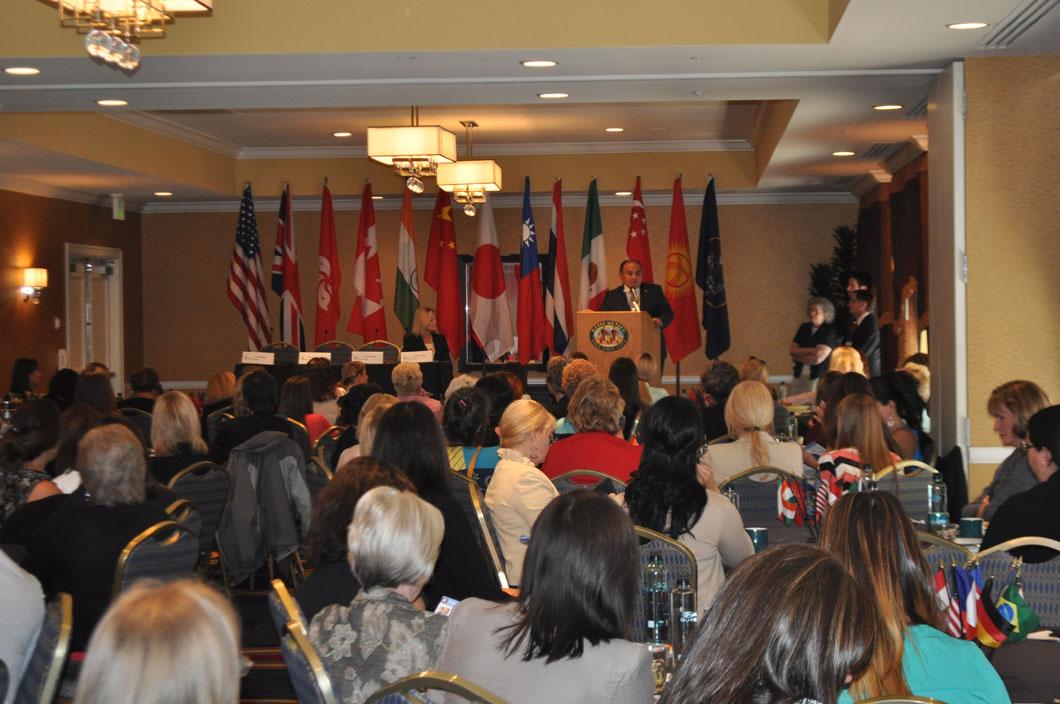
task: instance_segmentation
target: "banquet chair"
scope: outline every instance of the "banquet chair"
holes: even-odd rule
[[[476,482],[461,473],[450,470],[449,476],[451,488],[456,499],[463,509],[473,532],[483,553],[494,569],[494,575],[500,588],[505,589],[510,587],[505,573],[503,556],[489,510],[480,497]]]
[[[291,351],[298,352],[299,348],[295,345],[287,342],[277,341],[266,345],[259,351],[266,352],[273,352],[271,353],[286,351]]]
[[[212,444],[216,437],[219,428],[222,423],[235,417],[233,412],[234,410],[233,406],[227,406],[216,410],[208,414],[206,421],[207,435],[207,440],[208,444]]]
[[[338,439],[347,428],[344,426],[332,425],[325,430],[316,440],[313,444],[312,449],[312,455],[318,457],[323,461],[325,465],[329,465],[330,461],[335,449]]]
[[[145,446],[149,448],[151,447],[152,414],[137,408],[120,408],[116,413],[129,422],[136,430]]]
[[[285,625],[280,642],[281,653],[298,700],[299,704],[338,704],[330,676],[326,669],[320,656],[299,624],[295,622],[290,622]]]
[[[308,633],[308,624],[303,612],[282,580],[273,579],[271,583],[272,589],[269,593],[267,598],[270,614],[278,633],[282,638],[287,624],[293,623],[300,627],[304,633]]]
[[[590,489],[604,491],[608,493],[623,493],[626,487],[625,483],[606,474],[595,470],[587,469],[576,469],[561,474],[553,478],[552,483],[560,494],[564,494],[576,490]],[[582,477],[584,481],[577,480]]]
[[[191,530],[177,521],[167,520],[154,524],[132,539],[123,550],[118,559],[112,590],[112,600],[116,598],[138,580],[149,579],[168,581],[192,576],[199,558],[199,541]]]
[[[328,340],[316,346],[314,351],[319,352],[349,351],[353,351],[354,347],[350,344],[339,340]]]
[[[306,465],[306,480],[309,490],[311,502],[315,503],[317,495],[327,484],[333,477],[333,473],[328,467],[325,461],[321,457],[314,455],[307,460]]]
[[[728,434],[723,434],[708,440],[708,445],[713,445],[725,443],[730,442],[731,439]]]
[[[196,537],[201,542],[203,523],[202,515],[188,500],[179,498],[166,507],[165,512],[171,519],[180,523],[189,529]]]
[[[720,492],[735,491],[739,498],[739,511],[745,525],[769,525],[778,521],[777,500],[777,480],[785,479],[802,487],[803,482],[802,478],[777,467],[767,466],[757,466],[737,473],[724,480],[719,486]]]
[[[877,697],[866,700],[862,700],[861,704],[945,704],[937,699],[923,697],[912,695],[900,695],[898,696],[887,696]]]
[[[634,526],[635,532],[638,538],[640,559],[640,582],[635,603],[633,637],[634,642],[647,642],[649,638],[647,623],[646,585],[643,584],[644,569],[654,558],[658,558],[665,570],[667,589],[667,595],[681,580],[686,581],[696,595],[698,605],[698,568],[695,556],[688,547],[676,540],[662,533],[640,526]]]
[[[187,500],[197,509],[202,518],[202,526],[199,533],[200,551],[208,559],[216,544],[216,531],[228,500],[230,485],[230,476],[221,466],[209,461],[200,461],[181,470],[171,478],[167,485],[176,497]]]
[[[395,344],[386,340],[376,339],[364,343],[357,349],[360,351],[379,351],[383,352],[384,363],[391,364],[397,364],[400,360],[400,348]]]
[[[940,565],[946,568],[954,566],[963,567],[973,559],[973,553],[964,546],[937,536],[931,533],[921,531],[916,534],[921,545],[923,554],[928,565],[929,575],[933,575]]]
[[[307,459],[311,456],[311,445],[308,430],[304,423],[291,418],[284,417],[288,424],[290,429],[289,435],[298,445],[302,450],[304,458]]]
[[[910,518],[922,519],[926,518],[929,510],[928,488],[932,483],[937,470],[923,462],[912,460],[906,460],[885,468],[875,474],[878,489],[896,496]]]
[[[14,696],[14,704],[50,704],[54,700],[66,659],[72,625],[72,599],[69,594],[60,593],[47,605],[42,625],[37,641],[24,666],[24,671]]]
[[[1019,568],[1022,581],[1024,598],[1033,611],[1039,616],[1041,628],[1060,629],[1060,541],[1039,537],[1021,537],[987,548],[973,557],[973,564],[981,565],[984,577],[993,576],[1001,583],[1006,582],[1018,557],[1011,551],[1029,547],[1048,548],[1056,553],[1048,561],[1036,563],[1023,562]]]
[[[453,695],[473,704],[505,704],[505,700],[474,683],[458,675],[436,671],[423,671],[416,674],[402,678],[384,687],[367,697],[364,704],[427,704],[435,699],[427,697],[427,692],[432,690]]]

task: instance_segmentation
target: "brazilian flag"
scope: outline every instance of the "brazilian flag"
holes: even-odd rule
[[[997,610],[1000,616],[1013,627],[1008,634],[1007,641],[1014,642],[1024,640],[1028,635],[1039,627],[1039,617],[1031,609],[1024,599],[1020,581],[1016,580],[1005,591],[997,603]]]

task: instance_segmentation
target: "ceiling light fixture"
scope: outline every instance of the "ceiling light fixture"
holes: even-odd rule
[[[624,132],[624,128],[620,127],[609,127],[604,129],[606,130],[604,131],[611,133],[619,133]]]
[[[32,76],[37,75],[41,72],[39,69],[32,67],[8,67],[4,69],[5,74],[16,76]]]
[[[946,25],[948,29],[955,30],[970,30],[981,29],[987,27],[989,23],[977,21],[966,21]]]
[[[212,12],[213,0],[43,0],[57,6],[61,26],[75,28],[79,34],[85,34],[84,46],[88,55],[130,73],[140,66],[141,52],[136,45],[145,39],[165,37],[165,25],[172,23],[177,15],[200,15]]]
[[[527,68],[550,68],[556,66],[557,62],[550,60],[524,60],[519,62],[523,66]]]
[[[872,109],[879,111],[890,111],[901,110],[904,106],[900,104],[882,104],[878,105],[874,105]]]
[[[538,97],[542,99],[564,99],[569,97],[569,93],[557,92],[550,92],[546,93],[539,93]]]
[[[632,191],[618,191],[614,193],[614,195],[620,197],[627,197],[632,195]]]
[[[101,99],[96,101],[97,105],[104,107],[120,107],[128,105],[127,101],[119,99]]]
[[[373,195],[372,198],[372,200],[380,200],[384,199],[384,196],[380,195]]]
[[[169,191],[156,191],[155,193],[154,191],[154,196],[161,197],[170,197],[174,194],[173,193]]]
[[[367,127],[367,154],[372,160],[393,167],[397,174],[406,179],[406,188],[415,193],[422,193],[424,189],[422,178],[436,175],[438,165],[456,162],[456,136],[451,132],[437,125],[419,126],[419,108],[413,105],[410,112],[411,125],[407,127]]]
[[[831,156],[838,157],[850,157],[855,156],[855,152],[847,150],[843,150],[839,151],[833,151]]]
[[[467,216],[474,217],[477,211],[476,205],[486,202],[486,193],[500,191],[502,186],[502,169],[494,160],[473,160],[473,129],[479,126],[474,120],[460,121],[466,132],[466,148],[468,160],[447,164],[439,164],[437,171],[437,184],[442,190],[453,193],[455,202],[464,205],[464,211]]]
[[[333,136],[337,138],[347,138],[352,137],[352,133],[347,131],[339,131],[333,133]]]

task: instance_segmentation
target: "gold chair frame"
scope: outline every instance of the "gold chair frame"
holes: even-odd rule
[[[726,433],[727,434],[720,435],[707,441],[708,446],[723,443],[731,440],[730,436]]]
[[[122,585],[128,558],[136,548],[147,540],[152,538],[158,533],[168,530],[174,530],[173,534],[164,540],[162,544],[168,546],[173,544],[180,540],[182,533],[188,533],[198,545],[198,539],[189,528],[175,520],[164,520],[152,525],[130,540],[120,554],[117,562],[112,590],[112,600],[116,599],[122,592]]]
[[[510,588],[503,562],[500,558],[497,547],[494,543],[492,534],[482,509],[482,502],[479,495],[476,482],[459,471],[450,470],[451,474],[459,478],[467,484],[475,514],[485,541],[489,558],[493,565],[502,590]]]
[[[1025,547],[1046,547],[1058,552],[1060,555],[1060,541],[1038,536],[1025,536],[1006,541],[981,551],[974,556],[970,562],[973,563],[977,562],[984,557],[1001,552],[1009,552],[1013,549]]]
[[[303,618],[301,611],[287,587],[283,581],[279,579],[272,579],[271,585],[285,613],[287,614],[288,626],[294,625],[300,628],[304,634],[308,634],[308,628]]]
[[[640,538],[650,541],[659,541],[678,551],[689,561],[691,578],[690,586],[696,592],[697,612],[698,610],[698,599],[699,595],[698,584],[698,564],[694,553],[685,545],[665,534],[639,525],[634,525],[635,534]]]
[[[338,700],[333,688],[330,675],[325,668],[316,649],[309,640],[301,625],[295,621],[291,621],[287,625],[282,639],[290,641],[287,646],[292,650],[296,650],[305,658],[309,666],[324,704],[338,704]]]
[[[402,678],[380,689],[367,697],[364,704],[373,704],[390,695],[402,695],[414,703],[430,701],[418,695],[412,693],[413,689],[422,692],[429,690],[437,690],[456,695],[469,701],[484,704],[507,704],[504,700],[482,687],[458,675],[437,671],[424,671]]]
[[[960,544],[940,537],[934,534],[928,532],[918,531],[916,534],[919,542],[938,546],[957,551],[965,558],[962,567],[968,565],[976,559],[976,555],[966,547]],[[933,565],[929,564],[929,568]]]
[[[343,426],[331,425],[322,433],[318,437],[313,443],[311,451],[311,456],[318,456],[325,460],[321,455],[320,450],[323,445],[323,441],[334,433],[334,440],[338,438],[346,428]]]
[[[774,466],[763,465],[750,468],[737,473],[727,478],[719,484],[719,488],[723,493],[728,484],[740,480],[751,477],[758,474],[774,474],[779,478],[797,482],[801,485],[803,478],[785,470]]]
[[[862,701],[861,704],[946,704],[940,700],[912,695],[899,695],[895,696],[889,695],[887,696],[877,697]]]
[[[614,485],[625,488],[628,484],[612,476],[597,470],[587,469],[574,469],[553,477],[551,481],[554,483],[559,480],[569,480],[574,477],[583,476],[589,476],[597,478],[602,481],[610,481]],[[597,485],[587,485],[586,488],[591,488]]]
[[[193,473],[204,467],[211,466],[221,470],[221,466],[209,460],[204,460],[193,463],[182,469],[172,476],[170,480],[165,484],[166,488],[171,489],[175,486],[176,482],[188,474]]]
[[[886,476],[892,472],[897,470],[901,470],[901,476],[916,476],[925,471],[933,474],[937,474],[938,470],[928,464],[918,460],[905,460],[886,467],[875,473],[875,478],[878,479]],[[911,473],[906,470],[911,468],[919,471]]]
[[[318,466],[326,477],[329,482],[333,479],[334,473],[323,458],[313,454],[306,462],[307,466],[312,463]]]
[[[51,654],[51,660],[48,666],[47,673],[41,686],[39,703],[49,703],[54,701],[66,661],[72,629],[72,596],[67,593],[58,593],[54,599],[59,605],[60,613],[59,630],[55,646]],[[13,673],[9,692],[17,699],[19,684],[14,678],[17,673]],[[32,649],[27,655],[32,656]]]

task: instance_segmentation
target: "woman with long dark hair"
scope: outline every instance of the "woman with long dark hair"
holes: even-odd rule
[[[904,459],[923,461],[930,459],[931,451],[930,439],[923,431],[924,404],[919,395],[916,379],[910,374],[900,371],[891,371],[871,379],[870,383],[879,407],[881,417],[891,436],[899,449],[899,455]]]
[[[574,491],[553,499],[534,522],[524,564],[520,596],[515,604],[495,605],[474,598],[463,602],[451,613],[448,638],[437,668],[468,678],[512,704],[547,702],[554,704],[643,704],[651,701],[653,684],[648,649],[627,641],[638,583],[639,561],[636,535],[628,518],[612,500],[600,492]]]
[[[300,375],[288,377],[281,389],[277,410],[278,415],[285,416],[304,425],[308,433],[310,444],[314,443],[321,434],[330,427],[331,423],[323,416],[314,411],[314,402],[310,383],[307,377]]]
[[[372,456],[390,463],[405,472],[415,486],[419,496],[439,509],[444,517],[445,535],[432,578],[423,591],[428,608],[433,609],[444,595],[460,600],[472,596],[500,601],[503,597],[484,555],[478,544],[465,514],[452,492],[449,476],[450,472],[445,441],[433,413],[425,405],[415,402],[399,402],[384,413],[378,422],[371,448]]]
[[[1010,701],[1003,683],[976,645],[950,637],[940,630],[941,613],[935,601],[928,571],[914,528],[897,498],[883,491],[866,491],[847,494],[832,506],[824,524],[820,546],[836,558],[870,597],[881,621],[868,669],[854,676],[849,692],[839,698],[842,703],[874,697],[912,694],[950,702],[998,704]]]
[[[98,368],[86,368],[80,375],[75,388],[75,402],[93,407],[105,417],[116,414],[116,401],[109,372]]]
[[[844,489],[862,478],[869,466],[875,473],[898,462],[902,459],[890,450],[885,431],[875,399],[868,394],[854,394],[843,399],[838,405],[836,414],[837,422],[833,449],[820,456],[818,463],[819,472],[829,472]]]
[[[753,546],[746,533],[739,513],[726,497],[706,487],[714,480],[704,476],[702,484],[699,475],[710,471],[706,467],[698,472],[697,456],[704,439],[697,407],[690,399],[674,396],[659,400],[645,414],[639,428],[638,439],[643,448],[641,462],[626,489],[624,501],[634,524],[664,533],[689,547],[696,557],[698,570],[699,602],[701,608],[711,603],[724,582],[724,567],[731,568],[754,553]]]
[[[623,413],[623,437],[628,440],[634,434],[636,425],[643,411],[652,405],[650,397],[642,396],[638,370],[636,364],[630,357],[619,357],[612,362],[608,375],[609,380],[617,387],[625,405]]]
[[[42,375],[39,364],[35,358],[17,358],[13,364],[9,392],[11,396],[26,399],[33,397],[40,386]]]

